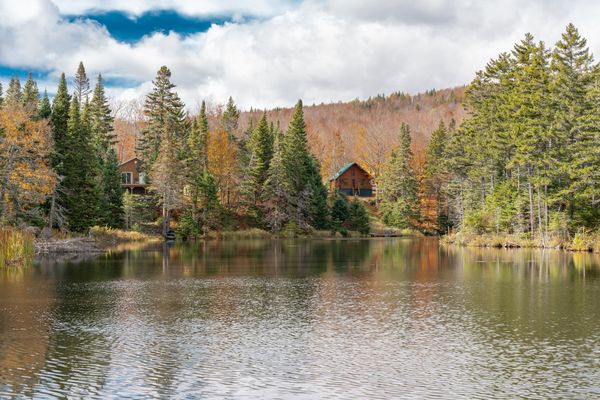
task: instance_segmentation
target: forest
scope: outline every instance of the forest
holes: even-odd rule
[[[2,225],[46,227],[69,232],[84,233],[94,226],[139,230],[147,221],[159,224],[164,234],[172,225],[183,238],[203,237],[211,232],[257,228],[278,234],[294,236],[319,231],[369,233],[374,218],[388,226],[433,234],[510,235],[540,246],[560,246],[573,239],[595,234],[600,224],[600,69],[576,28],[570,24],[552,49],[528,34],[508,51],[489,61],[466,88],[431,90],[415,96],[399,92],[351,102],[304,106],[300,100],[293,109],[240,111],[232,98],[223,106],[202,103],[193,111],[178,96],[169,68],[161,66],[145,99],[128,102],[109,101],[100,74],[92,90],[83,63],[79,64],[70,90],[64,73],[53,98],[40,93],[30,74],[24,85],[14,76],[4,93],[0,86],[0,188]],[[378,196],[368,202],[328,192],[325,182],[342,166],[354,160],[374,177]],[[123,194],[119,163],[135,156],[140,160],[139,171],[149,178],[150,196]]]

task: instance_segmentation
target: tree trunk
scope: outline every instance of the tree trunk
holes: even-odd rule
[[[533,189],[531,181],[531,172],[529,169],[528,174],[528,178],[527,182],[528,188],[529,201],[530,221],[530,231],[533,237],[534,233],[534,220],[533,199]]]

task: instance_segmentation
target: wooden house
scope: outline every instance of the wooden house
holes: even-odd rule
[[[352,162],[344,166],[333,176],[329,180],[329,192],[339,192],[349,196],[370,197],[374,196],[374,185],[373,178],[366,170],[356,163]]]
[[[119,167],[121,173],[122,179],[122,185],[127,192],[134,194],[147,194],[147,188],[146,179],[144,174],[138,171],[138,166],[139,162],[138,158],[134,158],[120,164]]]

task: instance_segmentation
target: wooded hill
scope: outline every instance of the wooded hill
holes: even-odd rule
[[[412,141],[416,164],[422,164],[424,149],[431,134],[442,120],[448,126],[453,118],[458,125],[466,115],[462,105],[465,87],[458,87],[453,89],[433,90],[415,95],[398,92],[387,95],[380,95],[364,100],[313,105],[305,105],[304,110],[310,149],[321,163],[321,172],[324,178],[333,175],[341,166],[351,161],[357,161],[374,174],[378,174],[384,161],[388,158],[392,148],[397,144],[399,128],[404,121],[411,127]],[[126,103],[116,103],[113,107],[116,116],[115,129],[119,140],[118,151],[120,160],[126,160],[135,156],[136,139],[144,126],[143,119],[143,100],[137,100]],[[262,116],[264,110],[251,110],[240,113],[239,122],[234,134],[240,140],[245,140]],[[267,111],[267,118],[277,124],[284,130],[288,125],[294,108],[277,108]],[[210,126],[218,126],[224,106],[208,106],[207,110]],[[196,112],[192,112],[191,118],[195,116]]]

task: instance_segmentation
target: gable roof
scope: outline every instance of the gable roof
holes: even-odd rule
[[[122,166],[132,161],[137,160],[139,161],[138,157],[134,157],[132,158],[127,160],[119,164],[119,166]]]
[[[329,181],[335,180],[336,179],[349,169],[351,167],[354,165],[355,165],[359,168],[365,172],[369,175],[370,175],[368,172],[357,163],[356,162],[352,162],[343,166],[336,174],[329,178]]]

